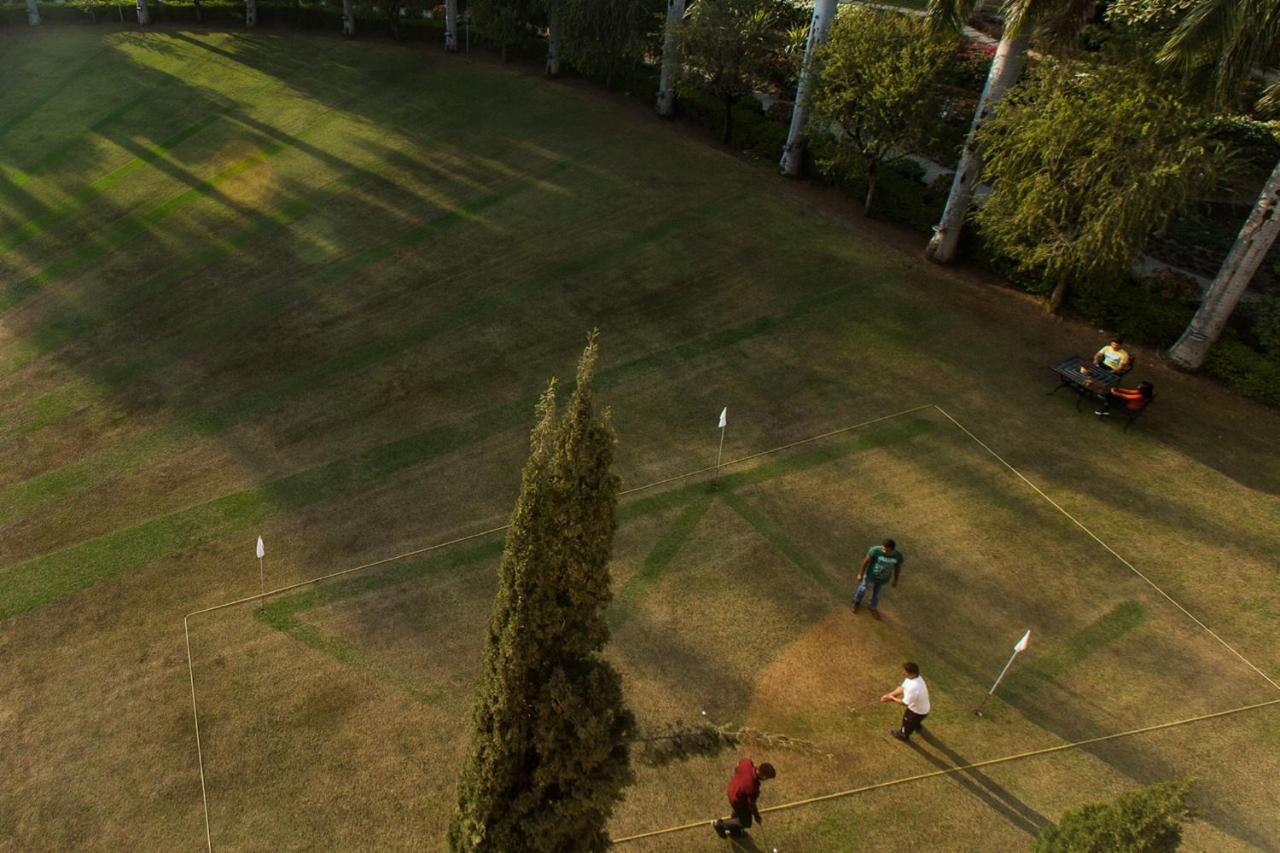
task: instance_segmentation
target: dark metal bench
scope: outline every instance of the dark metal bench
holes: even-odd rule
[[[1088,399],[1109,408],[1114,402],[1108,392],[1120,381],[1121,375],[1093,364],[1090,360],[1078,356],[1074,356],[1052,367],[1052,371],[1060,379],[1059,383],[1049,394],[1055,394],[1064,387],[1070,388],[1077,394],[1076,407],[1078,411],[1084,400]],[[1121,409],[1128,417],[1124,428],[1125,432],[1153,401],[1154,395],[1135,410],[1123,405]]]

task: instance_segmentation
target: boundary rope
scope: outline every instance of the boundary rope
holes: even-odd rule
[[[193,715],[195,730],[200,780],[208,850],[212,851],[211,835],[208,802],[203,764],[201,743],[198,722],[198,715],[191,648],[187,617],[184,617],[183,623],[189,669]]]
[[[207,850],[212,853],[211,830],[198,718],[193,659],[191,651],[188,620],[193,617],[260,600],[328,580],[495,534],[508,529],[508,523],[471,534],[409,551],[264,592],[189,612],[183,618],[192,700],[193,714],[206,834]],[[719,467],[723,468],[828,438],[888,420],[936,407],[932,403],[919,406],[875,418],[723,462]],[[620,491],[620,497],[687,479],[716,470],[714,465],[639,486]]]
[[[935,404],[924,404],[725,461],[718,468],[736,465],[928,409],[934,409],[1002,464],[1051,505],[1277,690],[1280,685],[1140,571],[944,409]],[[207,849],[212,853],[211,828],[198,718],[195,683],[188,622],[191,617],[265,599],[300,588],[502,532],[510,526],[505,524],[474,533],[245,597],[189,612],[183,617],[206,834]],[[1099,737],[913,776],[765,808],[762,812],[774,812],[853,795],[877,789],[1064,750],[1261,708],[1280,703],[1280,698],[1262,703]],[[715,471],[717,466],[705,467],[620,491],[621,497],[677,482]],[[610,842],[616,844],[707,826],[706,820],[620,838]]]
[[[934,405],[937,410],[1026,484],[1097,543],[1167,600],[1276,689],[1280,691],[1280,684],[1274,680],[1154,582],[1048,495],[990,447],[939,406]]]
[[[760,810],[762,814],[793,809],[821,802],[844,798],[899,785],[973,770],[993,765],[1025,759],[1118,739],[1228,716],[1280,704],[1280,697],[1268,701],[1184,719],[1053,746],[918,774],[768,807]],[[709,820],[698,821],[632,835],[610,840],[613,846],[644,839],[700,828],[708,829]]]

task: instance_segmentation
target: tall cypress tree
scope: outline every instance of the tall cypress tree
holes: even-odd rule
[[[592,334],[578,366],[577,383],[562,417],[557,410],[554,379],[539,401],[527,464],[499,568],[499,587],[490,620],[468,756],[459,778],[457,810],[449,830],[448,843],[453,851],[530,851],[603,850],[607,845],[606,823],[631,776],[626,739],[634,722],[623,703],[620,676],[600,655],[609,635],[604,616],[611,594],[608,567],[616,525],[617,477],[610,472],[616,440],[608,412],[595,411],[590,385],[597,357],[596,333]]]

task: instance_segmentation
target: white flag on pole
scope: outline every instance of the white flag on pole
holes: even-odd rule
[[[256,546],[256,555],[258,559],[262,559],[265,555],[265,550],[263,540],[261,536],[258,536]]]
[[[1021,652],[1026,650],[1029,644],[1030,630],[1028,629],[1014,647],[1015,652]]]
[[[718,428],[722,429],[726,428],[727,424],[727,407],[724,407],[721,412],[719,417]]]

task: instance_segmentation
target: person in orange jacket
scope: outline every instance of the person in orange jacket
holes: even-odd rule
[[[1107,391],[1107,396],[1100,409],[1095,410],[1095,414],[1101,416],[1109,416],[1112,404],[1122,404],[1129,411],[1140,411],[1154,395],[1152,382],[1144,381],[1137,388],[1113,387]]]

